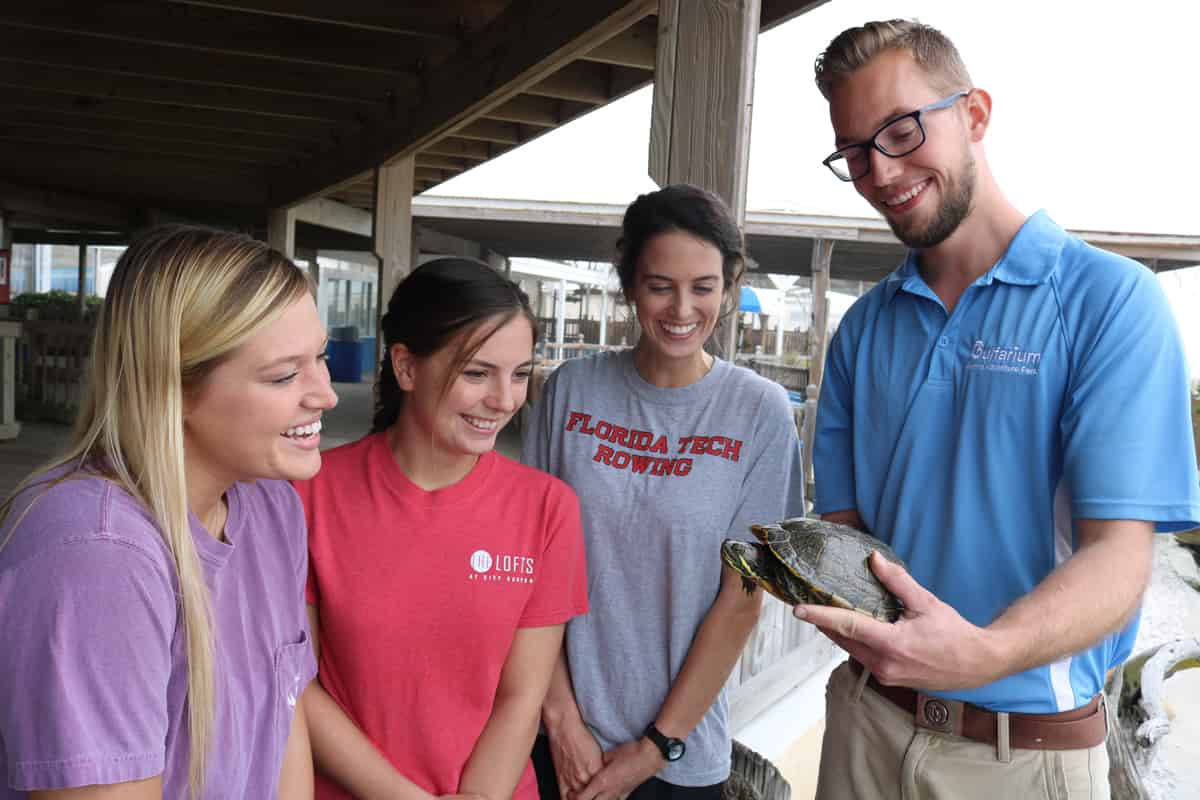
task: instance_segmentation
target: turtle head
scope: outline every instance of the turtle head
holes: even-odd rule
[[[742,577],[742,585],[747,594],[752,594],[762,579],[761,561],[762,555],[758,549],[762,546],[737,540],[726,539],[721,546],[722,561]]]

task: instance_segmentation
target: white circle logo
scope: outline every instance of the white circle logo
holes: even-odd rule
[[[470,558],[470,565],[476,572],[481,573],[487,572],[491,569],[493,561],[492,556],[485,550],[480,549],[474,552]]]

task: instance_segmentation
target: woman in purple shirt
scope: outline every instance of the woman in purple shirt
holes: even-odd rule
[[[115,269],[95,333],[89,390],[67,452],[24,482],[0,509],[0,798],[233,798],[312,797],[312,763],[299,695],[315,673],[302,594],[307,570],[303,511],[288,480],[310,478],[318,471],[320,415],[336,403],[324,359],[325,339],[304,273],[283,257],[248,237],[186,227],[155,228],[130,246]]]

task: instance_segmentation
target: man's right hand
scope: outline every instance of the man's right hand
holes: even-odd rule
[[[604,767],[602,748],[582,720],[563,723],[547,733],[561,799],[567,800],[586,787],[593,776]]]

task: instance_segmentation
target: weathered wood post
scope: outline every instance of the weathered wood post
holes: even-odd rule
[[[289,259],[295,259],[295,224],[297,216],[295,208],[282,208],[272,210],[268,217],[267,242],[270,247],[279,252]]]
[[[744,224],[755,58],[760,19],[760,0],[659,0],[658,33],[650,143],[649,175],[660,186],[686,182],[709,190],[726,200],[739,226]],[[733,287],[733,312],[714,330],[713,343],[731,361],[736,355],[738,288]]]
[[[14,439],[19,435],[21,426],[15,419],[16,343],[21,334],[21,322],[14,320],[0,320],[0,440]],[[0,211],[0,251],[7,260],[0,267],[4,282],[11,286],[11,267],[12,233],[4,214]]]
[[[817,404],[823,373],[828,321],[828,290],[830,279],[830,269],[834,240],[814,239],[811,262],[812,288],[812,304],[809,343],[809,379],[806,395],[803,443],[803,456],[806,497],[810,497],[814,484],[812,446],[815,435]]]
[[[415,185],[415,156],[410,155],[375,168],[375,201],[372,219],[372,237],[374,253],[379,262],[378,293],[378,320],[386,313],[388,303],[395,288],[415,267],[417,259],[415,239],[413,233],[412,202]],[[376,330],[376,363],[382,359],[384,344],[382,330]]]

